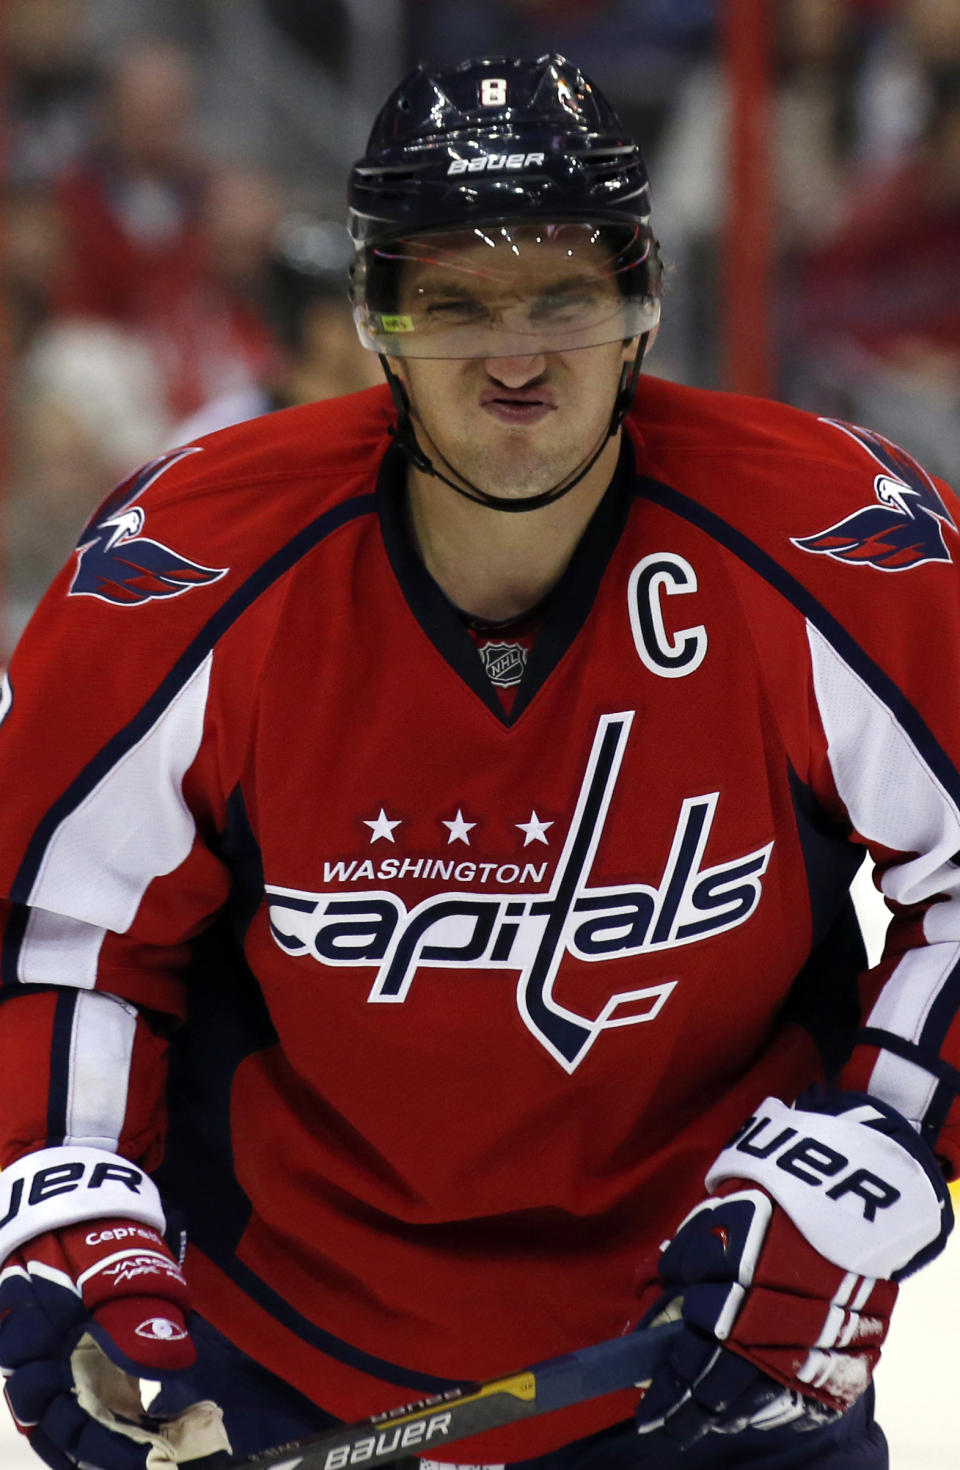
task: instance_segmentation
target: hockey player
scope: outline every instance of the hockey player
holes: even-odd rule
[[[256,384],[209,400],[172,430],[170,445],[185,444],[211,432],[278,409],[319,400],[371,386],[377,377],[377,365],[358,343],[347,297],[347,277],[353,250],[344,223],[295,212],[282,219],[274,233],[265,269],[264,311],[274,337],[275,357]]]
[[[685,1325],[651,1385],[464,1442],[458,1460],[497,1465],[868,1470],[888,1463],[870,1385],[901,1279],[939,1252],[952,1222],[946,1180],[956,1172],[960,929],[960,710],[945,672],[960,660],[957,500],[882,434],[764,402],[678,387],[638,373],[660,314],[660,268],[641,156],[596,87],[560,56],[416,71],[387,102],[350,184],[354,308],[363,342],[382,356],[388,386],[243,423],[166,455],[117,488],[94,517],[14,654],[3,694],[0,883],[6,896],[0,1027],[0,1355],[13,1414],[49,1466],[128,1470],[260,1447],[674,1316]],[[884,962],[866,973],[848,893],[866,848],[894,915]],[[166,1428],[138,1414],[135,1377],[159,1378]]]

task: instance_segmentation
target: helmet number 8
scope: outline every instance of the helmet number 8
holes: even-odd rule
[[[507,101],[507,78],[486,77],[481,79],[480,86],[480,98],[482,106],[504,106]]]

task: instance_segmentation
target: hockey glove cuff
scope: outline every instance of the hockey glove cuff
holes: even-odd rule
[[[645,1292],[643,1324],[679,1315],[687,1327],[653,1381],[637,1413],[640,1433],[661,1430],[678,1444],[690,1444],[710,1430],[726,1432],[791,1424],[810,1429],[845,1411],[867,1387],[887,1331],[899,1280],[939,1252],[953,1223],[948,1190],[935,1159],[902,1117],[863,1095],[821,1093],[806,1095],[794,1109],[770,1098],[707,1171],[707,1185],[715,1194],[692,1210],[661,1255],[658,1281]]]
[[[191,1367],[196,1354],[187,1329],[188,1288],[180,1267],[164,1240],[165,1217],[155,1185],[134,1163],[94,1148],[64,1147],[39,1151],[21,1159],[0,1174],[0,1360],[6,1379],[6,1396],[17,1422],[41,1457],[58,1469],[84,1460],[110,1470],[141,1470],[151,1450],[100,1426],[128,1418],[104,1404],[104,1414],[94,1412],[96,1395],[90,1386],[91,1349],[107,1355],[114,1372],[99,1377],[114,1388],[124,1378],[135,1387],[138,1378],[159,1379]],[[84,1391],[76,1373],[79,1365],[84,1375]],[[88,1348],[77,1356],[81,1339]]]

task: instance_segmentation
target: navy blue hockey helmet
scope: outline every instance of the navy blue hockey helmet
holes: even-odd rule
[[[426,314],[399,307],[397,296],[398,266],[423,259],[442,269],[446,235],[460,248],[472,238],[492,247],[491,274],[497,276],[496,252],[531,255],[545,239],[615,284],[615,308],[581,305],[574,319],[567,302],[545,336],[539,321],[529,350],[555,350],[647,335],[659,318],[660,258],[649,223],[649,183],[640,150],[598,88],[560,54],[549,54],[535,61],[491,56],[440,69],[418,68],[391,94],[374,123],[365,156],[355,164],[350,177],[348,227],[356,250],[351,289],[358,329],[365,346],[386,355],[450,357],[492,356],[497,343],[490,336],[437,330]]]

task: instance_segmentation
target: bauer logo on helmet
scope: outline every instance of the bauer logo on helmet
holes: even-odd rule
[[[470,159],[454,158],[447,169],[447,176],[466,173],[494,172],[499,170],[518,171],[544,164],[545,156],[544,152],[529,152],[531,153],[495,154],[484,155]]]

